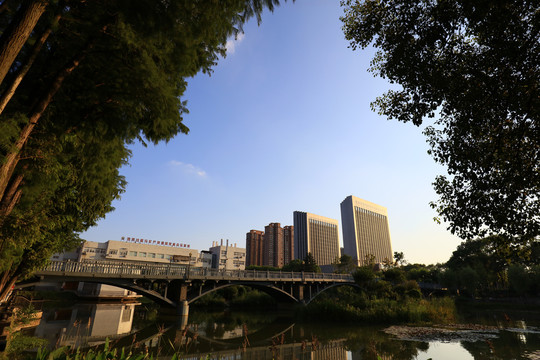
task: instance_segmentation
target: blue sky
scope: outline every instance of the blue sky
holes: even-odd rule
[[[185,116],[185,123],[190,129],[189,135],[179,135],[168,143],[146,148],[135,144],[130,165],[121,170],[129,184],[121,200],[114,203],[116,210],[82,235],[83,239],[94,241],[117,240],[124,236],[190,244],[195,249],[206,249],[222,238],[245,247],[245,233],[252,229],[262,230],[270,221],[292,226],[292,213],[297,209],[340,220],[340,202],[349,194],[388,207],[393,251],[403,251],[407,260],[426,264],[446,261],[461,241],[432,220],[435,214],[428,203],[437,198],[431,185],[436,175],[446,173],[427,153],[428,146],[420,128],[381,117],[370,110],[370,102],[390,88],[390,84],[366,71],[375,52],[371,49],[352,51],[344,38],[339,17],[343,14],[338,1],[318,0],[299,0],[281,5],[272,13],[266,12],[259,27],[254,20],[244,26],[245,33],[229,44],[228,57],[220,60],[211,76],[201,74],[190,80],[185,97],[190,113]]]

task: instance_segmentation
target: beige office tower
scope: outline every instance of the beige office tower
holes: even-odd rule
[[[344,253],[350,255],[353,259],[357,260],[359,266],[365,265],[373,255],[375,263],[382,263],[387,259],[392,261],[393,257],[390,235],[387,208],[350,195],[341,204],[341,211],[343,235]]]
[[[295,259],[304,259],[307,253],[311,253],[323,271],[332,271],[332,264],[340,255],[338,221],[336,220],[305,212],[295,211],[293,215],[294,219],[294,249]]]

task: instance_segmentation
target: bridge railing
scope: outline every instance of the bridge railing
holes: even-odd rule
[[[203,268],[177,264],[135,263],[128,263],[113,261],[91,260],[86,260],[81,262],[67,261],[52,261],[38,272],[77,273],[82,274],[105,275],[108,277],[129,277],[129,276],[150,278],[155,277],[168,277],[190,279],[232,279],[239,280],[243,279],[253,281],[259,280],[263,281],[274,280],[315,281],[319,280],[328,281],[353,281],[352,275],[348,274],[318,273],[304,272],[261,271],[249,270],[226,270]]]

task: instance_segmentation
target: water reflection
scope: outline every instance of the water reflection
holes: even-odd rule
[[[42,320],[35,330],[35,336],[49,340],[52,347],[69,346],[75,347],[84,346],[90,346],[103,343],[106,338],[113,339],[124,336],[132,331],[132,325],[136,304],[117,304],[79,304],[70,308],[64,309],[57,309],[46,312],[42,318]]]
[[[179,359],[282,359],[345,359],[349,360],[390,359],[404,360],[443,359],[538,359],[540,354],[540,329],[522,321],[509,324],[503,330],[496,330],[496,337],[474,341],[474,332],[463,341],[443,342],[432,338],[429,342],[400,340],[382,331],[383,327],[349,326],[334,324],[295,324],[290,313],[233,313],[225,312],[215,313],[193,310],[190,315],[188,324],[180,322],[176,316],[153,319],[158,310],[144,310],[134,304],[80,304],[71,308],[50,311],[45,314],[40,325],[35,329],[35,335],[49,340],[53,347],[64,346],[84,347],[102,344],[106,338],[112,339],[115,346],[152,354],[156,358],[169,359],[175,353],[180,354]]]

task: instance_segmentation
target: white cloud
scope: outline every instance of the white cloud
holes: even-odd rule
[[[244,34],[243,32],[239,32],[236,37],[237,38],[230,38],[226,43],[226,48],[227,54],[234,54],[236,45],[238,45],[244,38]]]
[[[184,163],[180,161],[175,160],[171,160],[169,163],[171,167],[178,169],[187,174],[189,174],[197,176],[202,178],[206,178],[207,177],[207,173],[202,169],[192,164],[186,163]]]

